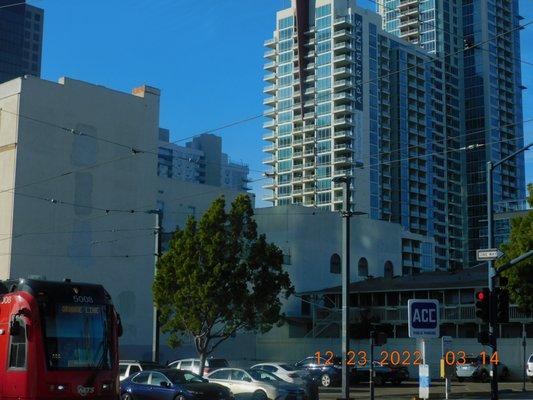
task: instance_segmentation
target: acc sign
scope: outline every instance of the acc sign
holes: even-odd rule
[[[408,304],[409,338],[439,338],[439,304],[438,300],[413,300],[408,300]]]

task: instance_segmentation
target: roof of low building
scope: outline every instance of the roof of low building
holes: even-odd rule
[[[474,288],[487,286],[487,282],[488,278],[486,265],[480,265],[473,268],[461,270],[454,272],[440,270],[413,275],[398,276],[391,278],[380,277],[376,278],[368,278],[364,280],[350,284],[350,293],[371,292],[404,291],[413,290],[436,290],[454,288]],[[300,294],[312,294],[341,293],[342,286],[337,286],[314,291],[305,292]]]

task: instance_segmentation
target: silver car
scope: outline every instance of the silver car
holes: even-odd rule
[[[256,400],[277,400],[294,399],[303,400],[307,397],[304,390],[296,385],[285,382],[269,372],[262,370],[248,370],[233,368],[223,368],[210,373],[206,378],[211,382],[223,385],[230,389],[234,394],[241,398]]]

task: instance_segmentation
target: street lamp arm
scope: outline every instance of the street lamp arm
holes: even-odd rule
[[[533,256],[533,249],[510,261],[502,266],[497,270],[497,274],[499,274],[511,268],[515,265]]]
[[[520,153],[525,151],[529,149],[529,148],[533,146],[533,142],[530,143],[524,147],[516,151],[502,159],[497,162],[489,164],[492,166],[490,167],[492,170],[494,169],[498,166],[512,158],[513,158]]]

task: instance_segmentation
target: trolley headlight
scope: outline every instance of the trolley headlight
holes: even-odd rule
[[[51,392],[62,393],[66,392],[68,389],[68,385],[66,384],[51,384],[50,383],[49,388]]]

